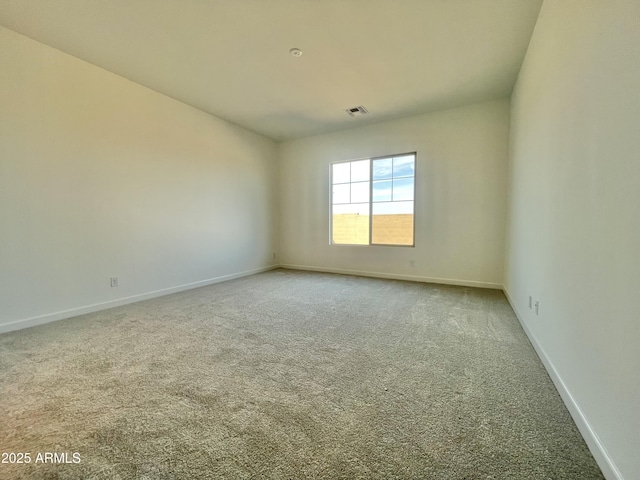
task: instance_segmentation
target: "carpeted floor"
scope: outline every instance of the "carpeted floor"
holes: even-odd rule
[[[0,443],[2,452],[29,452],[31,464],[0,464],[0,478],[93,479],[493,479],[603,479],[600,472],[501,291],[283,270],[274,271],[37,327],[0,336]],[[68,453],[67,464],[35,463],[38,453]]]

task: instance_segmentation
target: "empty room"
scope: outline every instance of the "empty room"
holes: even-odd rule
[[[638,480],[640,471],[640,2],[633,0],[0,0],[0,479],[478,479]]]

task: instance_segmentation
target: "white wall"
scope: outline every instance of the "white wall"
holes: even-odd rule
[[[274,142],[230,124],[56,50],[0,27],[0,332],[140,298],[135,296],[223,278],[269,266],[277,238],[275,183],[277,179],[276,146]],[[109,276],[119,276],[120,287],[109,287]]]
[[[640,3],[636,0],[563,0],[544,3],[512,100],[512,115],[508,241],[505,281],[511,301],[608,478],[640,479]],[[541,301],[539,317],[527,307],[529,294]]]
[[[330,271],[375,274],[391,277],[485,286],[502,288],[509,116],[509,102],[502,100],[296,140],[280,143],[280,169],[281,263],[290,266]],[[417,151],[416,190],[415,248],[374,246],[329,245],[330,209],[330,162],[363,158]],[[410,268],[410,260],[415,260],[416,266]]]

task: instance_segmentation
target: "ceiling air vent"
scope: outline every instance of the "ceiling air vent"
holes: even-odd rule
[[[353,117],[363,115],[369,113],[366,108],[361,105],[355,107],[349,108],[345,110],[349,115]]]

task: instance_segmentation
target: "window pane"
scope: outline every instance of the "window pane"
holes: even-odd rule
[[[377,244],[400,245],[413,245],[414,218],[413,211],[413,202],[387,202],[381,203],[373,204],[372,231],[372,243]]]
[[[393,177],[412,176],[415,174],[415,159],[413,154],[408,156],[398,157],[393,158]]]
[[[367,216],[369,215],[369,203],[363,203],[361,204],[344,204],[334,205],[332,209],[333,214],[355,214]]]
[[[331,241],[335,244],[366,245],[372,244],[385,245],[414,245],[415,170],[416,154],[406,154],[397,156],[382,157],[374,160],[369,159],[344,162],[332,164],[332,200]]]
[[[342,183],[346,183],[350,181],[350,162],[345,162],[343,163],[337,163],[332,165],[332,184]]]
[[[373,187],[373,195],[372,202],[392,201],[392,183],[389,179],[384,181],[374,181],[372,185]]]
[[[365,182],[351,183],[351,203],[369,202],[369,181]]]
[[[392,158],[384,158],[386,159],[373,160],[373,180],[384,179],[390,179],[392,176]]]
[[[372,204],[372,211],[373,215],[386,214],[413,214],[413,201],[402,201],[400,202],[388,202],[376,203]]]
[[[333,207],[332,224],[332,242],[335,244],[352,244],[369,245],[369,203],[363,204],[359,204],[337,205]]]
[[[365,181],[369,181],[370,169],[370,163],[368,159],[364,160],[351,162],[351,182]]]
[[[413,176],[408,178],[394,179],[393,182],[393,196],[392,201],[414,200],[414,180]]]
[[[350,203],[350,184],[346,183],[348,184],[333,185],[333,198],[332,203],[335,204],[346,203]]]

